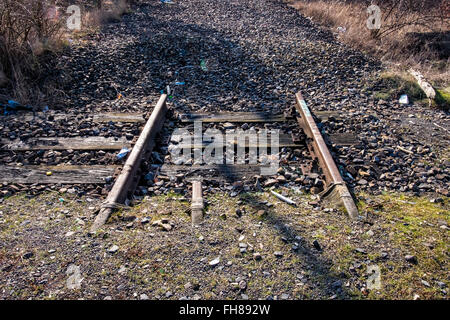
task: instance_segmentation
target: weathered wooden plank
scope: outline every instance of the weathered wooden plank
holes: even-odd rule
[[[192,139],[192,144],[190,145],[183,142],[177,146],[181,148],[200,148],[211,147],[215,148],[217,146],[218,148],[226,146],[226,141],[223,141],[222,145],[214,142],[214,140],[203,140],[201,144],[196,144],[196,140],[194,136]],[[279,136],[279,147],[281,148],[285,147],[300,148],[304,147],[306,145],[294,140],[291,134],[281,133]],[[271,143],[271,137],[269,134],[265,143],[257,141],[255,144],[253,140],[251,141],[248,139],[245,140],[245,148],[263,148],[265,147],[270,148],[272,144]],[[233,145],[238,145],[238,141],[239,140],[235,139]]]
[[[93,122],[103,123],[106,122],[113,122],[136,123],[145,123],[144,115],[141,113],[108,113],[108,112],[96,114],[88,113],[80,113],[76,114],[72,113],[48,113],[40,112],[32,113],[28,112],[26,113],[21,113],[5,116],[7,117],[2,118],[7,121],[17,119],[24,122],[29,122],[37,120],[47,120],[50,115],[52,117],[53,121],[68,120],[74,119],[81,116],[83,119],[87,119],[91,118]]]
[[[174,165],[164,164],[160,170],[160,175],[167,176],[175,176],[182,173],[188,177],[196,177],[200,175],[205,177],[206,180],[210,178],[217,181],[221,181],[231,179],[240,179],[244,177],[250,177],[260,175],[262,166],[259,164],[234,164],[226,165],[228,164],[216,165]]]
[[[329,119],[331,117],[335,118],[337,120],[342,120],[348,117],[348,113],[344,111],[340,110],[334,110],[332,111],[312,111],[313,115],[317,117],[320,121],[325,121]],[[378,115],[374,112],[368,112],[367,115],[371,115],[376,116]]]
[[[105,179],[114,175],[114,172],[117,166],[104,166],[97,165],[93,166],[0,166],[0,183],[7,183],[32,184],[38,183],[41,184],[101,184],[105,183]],[[51,175],[46,174],[51,171]]]
[[[102,113],[93,116],[93,121],[96,122],[114,122],[135,123],[145,123],[145,120],[143,114],[135,113]]]
[[[358,145],[360,142],[357,135],[353,133],[337,133],[333,134],[330,134],[328,138],[331,143],[334,144],[344,146]]]
[[[316,117],[322,121],[328,120],[330,117],[334,117],[336,119],[341,119],[345,118],[345,113],[344,113],[341,111],[314,111],[313,113]]]
[[[181,122],[192,122],[196,121],[221,123],[222,122],[238,123],[257,122],[282,122],[287,121],[285,116],[280,114],[276,115],[264,112],[235,112],[231,113],[200,113],[180,114]]]
[[[132,143],[123,137],[119,138],[109,138],[98,136],[91,136],[89,137],[69,137],[71,138],[49,137],[35,138],[29,139],[25,142],[17,139],[12,141],[5,139],[1,140],[0,150],[22,151],[35,150],[66,150],[70,149],[75,150],[119,150],[124,147],[130,148]]]

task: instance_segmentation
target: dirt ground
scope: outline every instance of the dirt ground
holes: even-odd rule
[[[375,196],[360,194],[359,208],[367,215],[364,221],[352,223],[345,214],[326,208],[320,208],[311,195],[289,194],[298,204],[296,208],[278,200],[267,192],[240,195],[234,198],[218,194],[208,196],[208,204],[203,224],[198,227],[191,227],[188,200],[179,195],[173,194],[148,198],[130,209],[117,212],[108,224],[93,237],[87,233],[100,199],[80,198],[54,191],[31,198],[23,194],[4,199],[0,205],[0,298],[5,299],[360,299],[446,299],[448,294],[448,229],[450,209],[448,200],[407,197],[398,194]],[[370,285],[378,273],[381,286],[377,289]],[[157,221],[165,223],[163,229]]]

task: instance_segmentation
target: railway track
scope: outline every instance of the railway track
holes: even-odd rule
[[[295,105],[283,114],[272,114],[264,112],[207,113],[178,113],[176,109],[168,106],[167,95],[162,95],[151,113],[102,113],[90,115],[50,114],[40,113],[22,115],[21,121],[29,124],[39,130],[39,124],[48,121],[68,121],[72,115],[100,125],[116,126],[120,129],[127,128],[125,135],[101,135],[89,129],[84,132],[68,132],[50,137],[27,136],[19,138],[0,139],[0,181],[4,196],[19,191],[38,192],[50,187],[76,186],[106,198],[91,228],[93,232],[106,223],[109,216],[117,207],[129,204],[129,200],[135,197],[170,191],[192,195],[192,220],[195,225],[202,221],[203,203],[202,194],[218,188],[236,195],[240,192],[284,185],[290,187],[300,186],[308,191],[319,195],[323,201],[342,207],[355,220],[358,216],[356,206],[327,146],[345,146],[357,144],[356,136],[339,134],[330,137],[322,135],[300,92],[296,96]],[[315,117],[320,120],[343,117],[337,112],[316,112]],[[6,116],[4,121],[16,121],[17,115]],[[271,165],[276,165],[274,172],[262,173]],[[207,153],[214,158],[213,163],[205,161]],[[90,154],[89,164],[83,163],[83,157]],[[46,154],[47,161],[40,161],[42,154]],[[124,155],[123,159],[117,159],[120,152]],[[177,157],[181,150],[184,154],[182,158]]]

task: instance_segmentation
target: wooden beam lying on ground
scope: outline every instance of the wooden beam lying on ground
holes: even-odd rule
[[[206,181],[210,178],[217,181],[230,181],[236,179],[241,179],[244,177],[250,178],[256,175],[260,175],[262,166],[259,164],[234,164],[226,165],[228,164],[214,165],[170,165],[164,164],[160,170],[160,175],[171,177],[175,177],[179,174],[184,174],[189,180],[189,176],[196,177],[202,175]]]
[[[37,183],[42,184],[104,184],[107,177],[112,177],[117,167],[118,166],[109,166],[94,165],[90,166],[0,166],[0,183],[36,184]]]
[[[34,114],[30,112],[21,112],[21,113],[9,115],[2,118],[7,121],[16,119],[22,122],[30,122],[38,120],[47,120],[51,117],[53,121],[57,121],[66,120],[71,121],[80,117],[83,119],[90,120],[100,123],[111,122],[136,123],[145,123],[144,115],[141,113],[118,113],[108,112],[95,114],[89,113],[80,113],[76,114],[66,113],[42,112],[35,112]]]
[[[213,123],[223,123],[227,122],[234,123],[240,123],[261,122],[265,123],[270,122],[283,122],[287,120],[284,115],[274,115],[269,113],[263,112],[229,112],[225,113],[200,113],[180,114],[181,122],[190,122],[199,121]]]
[[[119,150],[124,147],[131,148],[131,141],[128,141],[125,137],[117,138],[113,138],[98,136],[89,136],[87,137],[72,137],[68,138],[56,137],[47,137],[27,139],[26,142],[17,139],[12,141],[5,139],[1,140],[0,150],[4,151],[8,150],[13,151],[50,150]]]

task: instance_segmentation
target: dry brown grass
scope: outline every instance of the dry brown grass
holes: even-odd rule
[[[450,73],[448,57],[441,51],[430,46],[425,38],[418,40],[417,35],[424,38],[432,33],[440,35],[450,33],[448,9],[438,6],[431,6],[429,1],[427,11],[418,7],[401,9],[395,6],[388,8],[389,1],[378,1],[382,11],[382,20],[381,29],[377,31],[369,30],[366,25],[368,17],[367,11],[368,1],[308,0],[297,1],[293,0],[290,5],[300,10],[304,15],[321,24],[330,28],[338,34],[338,38],[344,42],[380,58],[384,61],[394,66],[401,64],[401,68],[414,67],[421,70],[425,75],[440,85],[445,86],[450,82]],[[346,29],[342,33],[342,27]]]
[[[93,27],[98,27],[105,23],[119,20],[122,15],[128,11],[128,6],[131,0],[101,0],[102,5],[98,7],[99,0],[82,1],[54,0],[2,0],[0,4],[0,103],[8,99],[14,99],[23,104],[30,104],[34,106],[43,106],[63,95],[49,79],[41,79],[42,70],[51,70],[51,63],[54,63],[55,56],[67,45],[67,38],[73,36],[71,31],[66,28],[67,15],[64,10],[70,5],[75,4],[82,6],[82,28],[83,32]],[[58,8],[58,15],[49,14],[56,4]]]
[[[103,0],[102,6],[87,12],[83,18],[83,24],[90,27],[97,27],[102,25],[106,23],[112,22],[119,21],[122,15],[128,11],[129,7],[130,0],[123,0],[109,1]]]
[[[61,44],[61,23],[50,18],[46,13],[44,2],[29,0],[4,0],[0,5],[0,87],[10,87],[10,96],[26,103],[30,101],[40,101],[42,97],[40,90],[29,84],[37,81],[43,65],[38,58],[45,53],[59,49]]]

